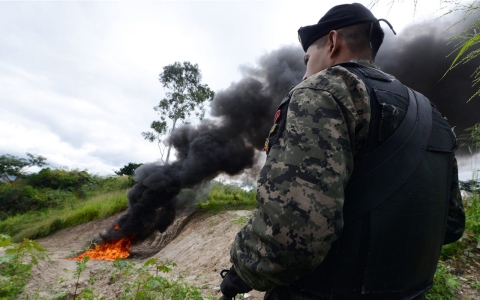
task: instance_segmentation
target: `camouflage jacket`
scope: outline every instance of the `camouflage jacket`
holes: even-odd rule
[[[339,237],[343,228],[343,217],[344,189],[353,170],[353,158],[367,137],[370,120],[370,99],[364,83],[354,74],[340,66],[334,66],[313,75],[292,89],[283,100],[275,117],[275,123],[270,133],[278,138],[270,138],[266,148],[268,154],[266,162],[259,175],[257,195],[258,205],[248,223],[236,236],[230,252],[231,258],[240,277],[254,289],[264,291],[277,286],[290,284],[303,275],[314,270],[323,260],[328,252],[332,243]],[[368,61],[356,61],[367,66],[376,67]]]

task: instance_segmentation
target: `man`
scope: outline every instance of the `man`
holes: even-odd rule
[[[280,105],[271,131],[266,143],[267,160],[259,176],[257,198],[259,204],[248,224],[237,234],[230,253],[234,265],[222,282],[221,289],[226,299],[253,289],[267,292],[264,299],[424,299],[424,293],[432,287],[434,274],[442,245],[457,240],[463,233],[465,218],[459,191],[457,169],[454,152],[457,147],[456,139],[448,123],[424,96],[406,87],[392,76],[382,72],[372,63],[385,35],[378,21],[368,9],[359,3],[334,6],[316,25],[299,28],[299,37],[304,50],[307,69],[303,82],[291,89]]]

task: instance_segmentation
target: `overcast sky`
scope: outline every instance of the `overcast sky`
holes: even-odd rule
[[[24,157],[26,152],[44,155],[52,166],[85,169],[101,175],[113,174],[112,169],[117,169],[130,162],[142,163],[155,161],[160,157],[157,145],[144,140],[141,135],[157,116],[153,108],[165,94],[157,78],[163,66],[178,61],[188,61],[199,64],[205,82],[215,91],[224,89],[241,78],[240,65],[254,65],[260,56],[285,45],[298,45],[297,32],[299,27],[316,23],[321,16],[334,5],[352,2],[332,1],[180,1],[118,2],[114,1],[0,2],[0,155],[6,153]],[[376,17],[388,19],[401,36],[405,27],[414,23],[439,17],[440,2],[420,1],[414,17],[413,0],[393,5],[390,11],[387,0],[371,9]],[[372,0],[357,1],[368,6]]]

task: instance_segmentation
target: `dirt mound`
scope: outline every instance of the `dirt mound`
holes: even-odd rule
[[[167,276],[177,277],[181,276],[190,284],[200,288],[204,296],[212,295],[215,299],[220,297],[220,293],[214,288],[219,286],[221,279],[218,273],[223,269],[227,269],[232,265],[229,261],[229,250],[234,237],[239,230],[247,221],[252,212],[249,211],[228,211],[212,216],[206,213],[186,213],[177,217],[175,223],[163,234],[157,233],[142,243],[132,247],[133,258],[127,260],[141,266],[151,256],[162,260],[174,262],[178,265]],[[26,286],[24,292],[18,299],[71,299],[75,288],[76,278],[74,274],[77,262],[65,259],[86,246],[100,232],[112,224],[120,214],[105,219],[94,221],[60,231],[46,238],[39,240],[41,246],[49,249],[49,259],[33,267],[31,279]],[[94,290],[95,299],[117,299],[125,289],[125,280],[113,274],[112,262],[106,261],[89,261],[79,280],[79,291],[88,288]],[[457,267],[455,262],[450,262],[449,266],[459,275],[461,286],[457,296],[459,300],[480,299],[477,289],[472,287],[472,283],[478,282],[478,254],[471,253],[473,263],[462,268],[462,264]],[[263,293],[252,291],[250,299],[263,299]]]
[[[219,285],[221,281],[218,273],[223,269],[229,269],[232,265],[229,261],[229,253],[231,244],[235,235],[248,220],[251,214],[251,211],[230,211],[215,216],[201,215],[194,216],[189,223],[181,233],[155,256],[163,260],[167,260],[175,262],[177,266],[174,270],[175,273],[183,276],[187,276],[188,281],[197,286],[201,286],[214,287]],[[263,299],[263,293],[251,291],[252,299]]]
[[[220,271],[231,266],[229,259],[229,250],[234,237],[238,231],[247,221],[251,211],[227,211],[214,216],[204,213],[186,213],[178,217],[165,233],[154,235],[140,244],[132,247],[132,257],[129,261],[139,264],[143,263],[147,258],[153,256],[164,261],[171,261],[177,264],[169,276],[182,276],[188,283],[201,288],[204,295],[211,295],[215,297],[220,297],[220,293],[214,289],[221,283]],[[65,259],[82,249],[99,233],[112,224],[119,215],[103,219],[90,222],[74,227],[62,230],[46,238],[38,240],[41,246],[49,249],[49,260],[41,262],[32,269],[32,276],[19,299],[36,298],[42,298],[53,299],[59,297],[64,298],[73,293],[76,281],[74,274],[77,262]],[[112,280],[112,262],[106,261],[90,261],[80,277],[79,290],[87,287],[94,290],[97,298],[115,299],[119,296],[123,289],[121,280]],[[252,291],[250,299],[263,299],[263,293]]]

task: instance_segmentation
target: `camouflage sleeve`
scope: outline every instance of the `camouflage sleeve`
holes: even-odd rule
[[[308,272],[313,271],[324,259],[332,244],[339,236],[343,227],[343,215],[344,188],[353,169],[353,158],[347,123],[341,109],[331,94],[325,91],[308,88],[295,89],[289,102],[285,128],[278,141],[271,148],[264,166],[259,176],[257,196],[258,206],[249,222],[236,236],[230,253],[238,274],[248,285],[257,290],[266,290],[275,286],[289,284]]]
[[[454,158],[452,179],[451,186],[451,194],[448,211],[446,232],[445,235],[444,244],[448,244],[454,242],[462,237],[465,227],[465,214],[464,210],[461,196],[460,192],[458,176],[458,167],[456,159]]]

